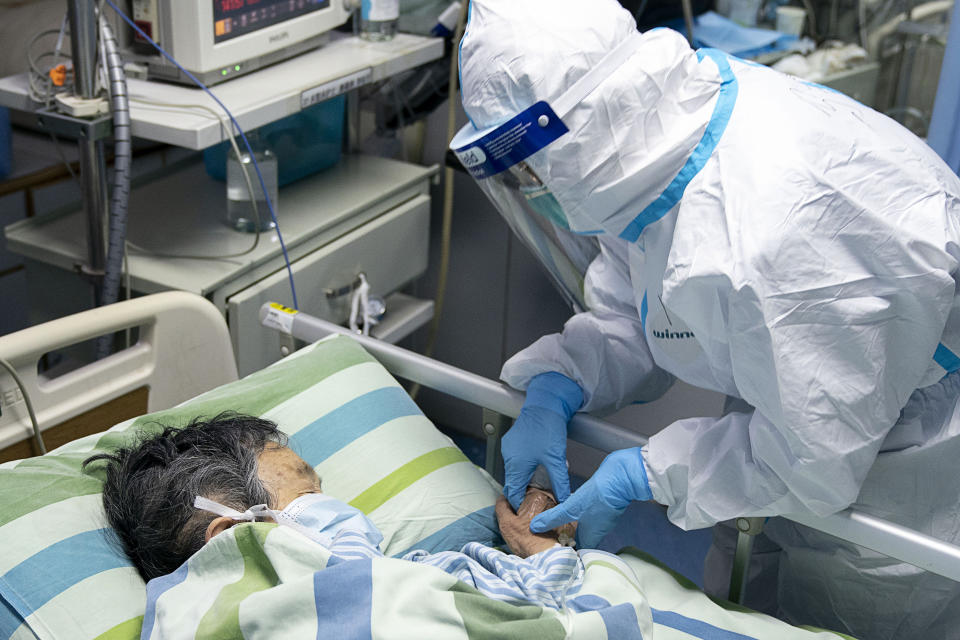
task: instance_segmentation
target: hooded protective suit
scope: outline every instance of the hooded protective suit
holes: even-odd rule
[[[574,104],[556,110],[568,131],[525,158],[524,170],[536,174],[562,211],[564,227],[598,238],[601,249],[582,282],[587,311],[570,318],[562,333],[544,337],[506,362],[501,377],[520,390],[543,372],[558,372],[581,386],[585,411],[606,411],[662,393],[674,377],[743,400],[749,409],[720,417],[680,420],[653,437],[642,453],[651,492],[676,524],[691,530],[736,517],[802,513],[829,514],[852,505],[952,543],[960,541],[960,405],[960,296],[960,181],[925,144],[893,121],[836,92],[712,51],[693,52],[678,33],[660,29],[637,35],[632,17],[612,0],[473,0],[461,51],[462,102],[475,130],[502,124],[539,102],[556,102],[614,50],[632,41],[630,53]],[[960,588],[950,581],[777,518],[766,532],[780,546],[779,605],[782,616],[868,638],[960,637]]]

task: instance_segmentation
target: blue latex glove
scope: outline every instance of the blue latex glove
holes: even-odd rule
[[[632,500],[644,501],[652,499],[643,459],[641,448],[637,447],[613,452],[606,457],[592,477],[568,499],[557,506],[538,515],[531,521],[530,530],[535,533],[546,532],[568,522],[579,520],[577,531],[578,547],[585,549],[596,548],[600,541],[615,525],[620,516]]]
[[[556,371],[536,375],[528,385],[525,401],[520,414],[512,427],[503,438],[501,448],[505,466],[505,479],[504,494],[514,509],[518,509],[524,498],[527,487],[538,465],[542,464],[549,474],[553,492],[559,502],[570,496],[569,480],[566,463],[567,423],[583,403],[583,394],[579,385]]]

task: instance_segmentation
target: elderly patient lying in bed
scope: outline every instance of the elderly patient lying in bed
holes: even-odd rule
[[[285,445],[285,437],[271,421],[235,414],[222,414],[209,421],[198,420],[183,428],[169,427],[131,447],[89,458],[84,465],[99,461],[107,462],[103,500],[107,517],[129,557],[146,581],[174,572],[214,537],[243,521],[264,520],[286,524],[327,549],[340,561],[381,557],[381,533],[361,511],[321,493],[321,480],[310,466]],[[550,495],[532,488],[518,515],[501,496],[495,509],[501,531],[514,556],[472,542],[456,552],[411,551],[401,559],[437,567],[498,600],[561,608],[565,598],[577,593],[584,570],[576,552],[559,544],[556,534],[531,534],[528,522],[538,513],[554,504]]]

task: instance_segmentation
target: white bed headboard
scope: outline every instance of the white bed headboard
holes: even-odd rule
[[[237,369],[227,327],[223,317],[213,304],[200,296],[184,292],[167,292],[139,298],[75,314],[0,337],[0,356],[15,368],[30,395],[41,431],[141,387],[149,387],[148,412],[171,407],[209,389],[237,379]],[[139,326],[139,340],[131,347],[53,379],[47,379],[38,374],[38,362],[44,354],[110,333]],[[15,382],[4,369],[0,369],[0,449],[31,437],[33,432],[26,406]]]

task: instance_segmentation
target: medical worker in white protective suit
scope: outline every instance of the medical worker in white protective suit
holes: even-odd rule
[[[461,50],[462,100],[470,122],[450,144],[457,156],[582,312],[505,363],[502,378],[528,394],[522,413],[503,441],[507,497],[516,507],[537,464],[546,466],[561,505],[532,521],[534,532],[579,518],[582,544],[594,546],[631,500],[653,500],[667,506],[670,520],[686,529],[700,528],[741,516],[836,512],[850,505],[947,541],[960,542],[960,298],[960,181],[923,142],[892,121],[845,96],[711,50],[692,51],[682,36],[665,28],[638,34],[632,16],[612,0],[473,0]],[[790,620],[845,631],[862,638],[960,638],[960,588],[958,584],[779,518],[768,522],[766,534],[779,548],[778,612]],[[661,395],[675,378],[733,397],[742,408],[720,417],[677,420],[651,439],[647,447],[613,452],[586,484],[570,497],[565,461],[566,422],[576,411],[607,411]]]

